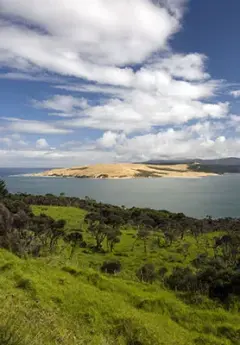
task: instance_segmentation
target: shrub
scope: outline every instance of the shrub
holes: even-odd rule
[[[101,267],[101,271],[105,273],[111,274],[115,274],[120,272],[121,270],[121,263],[118,261],[110,261],[108,262],[104,262],[102,266]]]
[[[149,263],[147,264],[146,264],[139,269],[136,274],[139,280],[143,282],[151,283],[155,280],[157,275],[155,270],[155,266],[153,264]]]
[[[161,279],[163,279],[168,271],[169,270],[165,267],[161,267],[158,272],[159,275]]]
[[[173,290],[186,291],[195,291],[198,289],[198,285],[197,278],[192,272],[189,268],[181,268],[178,267],[174,268],[173,272],[166,280],[167,285]]]

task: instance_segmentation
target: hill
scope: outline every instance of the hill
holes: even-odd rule
[[[195,171],[201,172],[218,174],[231,173],[240,173],[240,158],[229,157],[227,158],[206,160],[202,159],[198,159],[174,160],[151,160],[147,162],[145,162],[145,164],[154,165],[173,165],[184,164],[188,165],[189,169]]]
[[[165,165],[188,164],[199,163],[203,165],[218,165],[225,166],[223,165],[230,166],[240,166],[240,158],[232,157],[226,157],[228,158],[212,159],[201,159],[197,158],[193,159],[167,160],[150,160],[142,163],[145,164],[156,164]]]
[[[131,209],[98,203],[88,198],[82,199],[50,195],[32,195],[18,194],[14,195],[3,193],[0,197],[0,345],[204,345],[238,345],[240,341],[240,323],[239,256],[240,240],[238,219],[207,219],[198,220],[170,212],[136,208]]]
[[[56,176],[61,177],[67,177],[90,178],[137,178],[141,177],[145,178],[152,177],[156,178],[163,177],[200,177],[207,176],[213,174],[204,172],[192,171],[187,164],[167,165],[134,164],[130,163],[120,163],[116,164],[99,164],[88,166],[83,166],[70,168],[56,169],[51,170],[40,173],[34,176],[45,176],[52,177]]]

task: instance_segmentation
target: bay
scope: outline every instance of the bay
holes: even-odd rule
[[[116,180],[67,178],[43,177],[38,177],[22,176],[24,174],[42,171],[44,169],[8,168],[0,169],[0,176],[6,181],[9,191],[13,193],[23,192],[33,194],[42,194],[51,193],[57,195],[63,192],[68,196],[73,196],[83,198],[87,196],[99,201],[116,205],[130,207],[134,206],[141,207],[148,207],[156,209],[165,209],[174,212],[182,212],[189,216],[200,218],[210,214],[213,218],[224,217],[240,217],[240,174],[228,174],[220,176],[208,177],[197,179],[177,178],[141,179],[120,179]]]

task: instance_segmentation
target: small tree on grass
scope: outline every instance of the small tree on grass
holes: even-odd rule
[[[74,231],[65,236],[65,241],[69,242],[71,246],[71,249],[70,258],[72,258],[76,249],[79,245],[79,248],[83,242],[83,237],[82,233],[78,230]]]
[[[151,233],[150,229],[148,229],[144,227],[140,226],[142,227],[139,227],[137,234],[136,240],[134,242],[132,247],[132,251],[134,250],[136,242],[140,240],[141,241],[143,241],[144,247],[144,253],[147,253],[147,244],[149,239],[151,235]]]
[[[103,242],[109,233],[110,231],[110,227],[105,224],[98,221],[91,221],[89,222],[88,231],[90,234],[94,239],[96,243],[96,250],[99,251],[103,248],[102,247]]]
[[[66,222],[65,220],[61,219],[60,220],[54,221],[50,229],[50,244],[49,242],[50,251],[53,252],[56,247],[57,243],[60,238],[64,236],[64,229]]]
[[[120,229],[116,228],[109,228],[109,230],[107,234],[107,245],[110,252],[112,252],[114,248],[115,245],[120,242],[120,239],[121,233]]]

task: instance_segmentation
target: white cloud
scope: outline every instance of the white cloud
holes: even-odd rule
[[[125,96],[126,98],[122,100],[116,99],[111,99],[104,104],[90,107],[84,111],[84,117],[80,113],[78,118],[60,121],[61,125],[67,128],[93,128],[105,130],[120,130],[128,133],[138,131],[149,131],[154,127],[175,124],[183,124],[193,119],[210,118],[223,118],[228,112],[228,103],[216,103],[218,104],[205,103],[198,101],[165,95],[157,93],[148,93],[140,91],[129,91]]]
[[[15,118],[8,118],[4,117],[6,118],[1,118],[7,122],[6,129],[7,130],[12,132],[21,133],[43,134],[62,134],[71,133],[72,131],[68,129],[61,128],[57,126],[53,123],[50,123],[33,120],[27,120]]]
[[[207,122],[199,123],[194,125],[186,126],[180,128],[164,130],[154,133],[139,135],[131,138],[127,137],[118,141],[117,139],[113,151],[122,159],[130,161],[135,161],[153,159],[159,159],[163,157],[174,158],[210,158],[228,156],[239,156],[239,152],[240,138],[234,133],[232,133],[232,137],[226,137],[222,134],[228,125],[228,123],[222,124],[217,127],[215,123]]]
[[[98,140],[99,145],[103,147],[103,148],[107,148],[107,149],[112,147],[116,145],[117,137],[118,137],[117,133],[114,133],[110,131],[106,132],[105,132],[102,137]]]
[[[27,147],[29,143],[24,140],[22,138],[19,134],[13,134],[9,135],[9,134],[2,137],[0,139],[0,147],[3,147],[11,149],[17,149],[25,147]]]
[[[231,95],[235,98],[236,98],[240,97],[240,90],[233,90],[235,91],[231,91],[230,94]]]
[[[236,132],[233,132],[231,137],[224,135],[225,130],[231,126],[231,120],[222,122],[201,121],[191,125],[180,127],[159,130],[154,133],[141,134],[133,136],[127,136],[119,132],[105,132],[100,138],[95,141],[86,143],[73,141],[62,144],[54,150],[49,147],[36,147],[8,149],[0,149],[0,161],[3,166],[10,162],[19,162],[20,157],[23,164],[31,166],[33,161],[35,166],[68,166],[90,164],[98,162],[114,162],[141,161],[151,159],[170,158],[168,159],[187,158],[211,158],[231,156],[239,157],[240,139]]]
[[[55,95],[53,98],[42,101],[40,101],[34,100],[33,103],[35,107],[46,109],[54,110],[64,112],[74,112],[75,108],[79,108],[83,109],[88,107],[88,103],[86,99],[82,98],[83,99],[78,99],[71,96],[65,95]]]
[[[24,81],[43,82],[53,83],[57,83],[61,82],[61,79],[56,77],[50,77],[49,75],[45,74],[35,74],[16,72],[9,72],[5,73],[0,73],[0,79],[6,79]]]
[[[39,149],[45,149],[49,148],[49,145],[46,139],[45,138],[41,138],[37,140],[36,143],[36,148]]]
[[[54,88],[72,92],[77,93],[88,93],[106,95],[112,95],[112,97],[123,97],[129,89],[124,87],[112,86],[101,85],[85,84],[63,84],[61,85],[55,85]]]
[[[177,54],[173,55],[164,59],[158,64],[160,68],[162,68],[170,73],[172,76],[189,80],[202,80],[210,77],[208,73],[205,72],[205,63],[206,57],[203,55],[195,53],[196,54],[187,54],[189,55]]]
[[[7,20],[1,22],[0,29],[1,38],[0,47],[0,52],[4,53],[1,58],[3,62],[26,69],[35,66],[65,75],[70,75],[113,84],[128,85],[132,76],[132,71],[126,68],[122,69],[116,66],[123,66],[134,63],[140,63],[150,56],[153,52],[166,48],[168,40],[172,34],[178,30],[179,24],[178,18],[162,7],[156,6],[150,0],[123,0],[119,1],[85,0],[80,1],[74,0],[62,0],[57,6],[48,0],[42,0],[40,5],[39,0],[26,0],[21,4],[13,0],[0,0],[1,13],[9,18],[20,18],[23,23],[33,24],[31,28],[11,23]],[[34,26],[41,30],[33,30]]]

